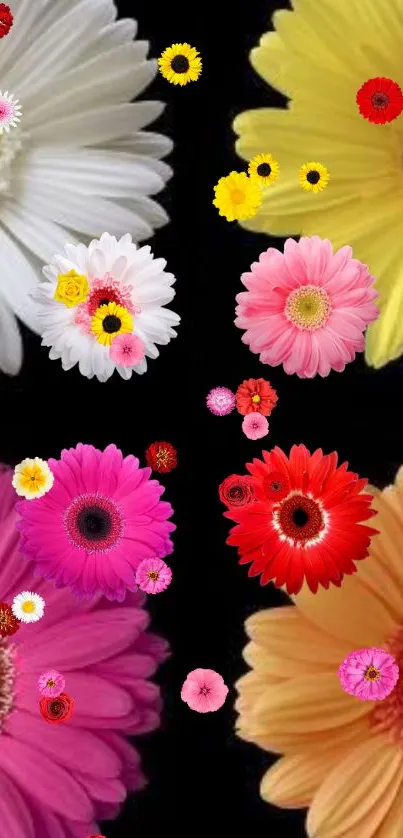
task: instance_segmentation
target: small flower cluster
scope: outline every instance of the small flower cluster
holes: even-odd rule
[[[65,722],[69,720],[73,714],[75,702],[74,699],[64,692],[65,684],[65,679],[58,671],[54,670],[43,672],[38,681],[38,685],[42,698],[39,703],[39,707],[41,714],[45,721],[55,724]]]
[[[277,178],[280,168],[278,163],[271,154],[265,153],[256,156],[249,162],[248,173],[232,171],[228,176],[220,178],[214,189],[215,197],[212,204],[219,210],[219,214],[225,217],[228,221],[245,220],[254,216],[260,207],[263,199],[263,188],[270,186]]]
[[[29,591],[24,591],[14,597],[13,601],[11,606],[4,602],[0,602],[0,637],[6,637],[15,634],[20,627],[21,623],[30,623],[39,621],[44,614],[45,602],[41,596],[36,593]]]
[[[264,379],[245,379],[234,394],[228,387],[214,387],[208,394],[206,401],[208,409],[216,416],[225,416],[232,412],[236,407],[239,414],[243,416],[242,430],[249,439],[256,440],[266,436],[269,431],[269,424],[266,417],[270,415],[278,401],[277,393],[270,383]]]

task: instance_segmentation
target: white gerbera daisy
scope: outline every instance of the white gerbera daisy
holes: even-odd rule
[[[108,229],[117,235],[129,229],[137,242],[149,238],[154,230],[168,221],[165,211],[149,196],[159,193],[172,172],[160,159],[171,151],[171,142],[160,134],[144,132],[143,128],[156,119],[164,108],[160,102],[129,102],[141,93],[157,73],[157,61],[147,59],[148,41],[133,42],[137,26],[133,20],[116,20],[117,10],[112,0],[13,0],[14,23],[12,33],[0,47],[0,76],[2,89],[11,90],[23,107],[22,123],[0,137],[0,370],[17,375],[22,361],[22,343],[14,313],[34,331],[39,332],[35,305],[29,292],[35,288],[40,267],[62,249],[66,240],[90,239]]]
[[[13,601],[11,608],[15,617],[23,622],[29,623],[38,621],[44,615],[45,602],[41,596],[33,592],[25,591],[16,596]]]
[[[25,459],[15,467],[12,484],[18,495],[24,497],[29,500],[42,497],[53,487],[54,477],[46,461],[36,457],[32,459],[28,458]]]
[[[4,131],[9,132],[10,127],[15,127],[20,120],[21,114],[21,107],[18,100],[15,100],[12,94],[10,94],[6,90],[3,94],[0,90],[0,135]]]
[[[165,272],[166,259],[154,259],[150,246],[137,247],[129,233],[119,239],[104,232],[99,240],[93,240],[87,248],[82,244],[65,246],[65,256],[56,255],[50,264],[42,268],[46,279],[33,293],[38,303],[38,318],[41,324],[42,344],[50,348],[49,358],[62,360],[63,369],[68,370],[78,363],[81,374],[88,378],[96,377],[103,382],[109,379],[116,369],[125,380],[131,378],[133,371],[142,375],[147,369],[146,357],[156,359],[159,354],[156,344],[165,345],[177,335],[173,328],[180,322],[179,315],[163,307],[173,299],[175,292],[172,288],[175,278],[173,274]]]

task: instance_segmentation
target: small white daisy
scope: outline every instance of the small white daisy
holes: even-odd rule
[[[36,457],[32,459],[27,458],[22,461],[15,468],[12,484],[18,495],[23,497],[29,500],[39,498],[46,494],[53,487],[54,477],[46,461]]]
[[[45,602],[41,596],[33,592],[25,591],[16,596],[13,601],[11,608],[14,615],[17,619],[23,622],[29,623],[38,621],[44,615]]]
[[[11,127],[15,127],[20,120],[21,114],[21,107],[18,99],[14,99],[13,95],[5,91],[3,94],[0,90],[0,135],[5,131],[8,133]]]
[[[174,298],[174,275],[165,271],[166,261],[160,258],[155,259],[149,246],[139,247],[133,243],[131,235],[127,234],[118,240],[108,233],[103,233],[100,239],[93,240],[88,246],[67,244],[64,255],[55,255],[51,263],[42,269],[47,281],[42,282],[32,295],[38,303],[37,311],[43,345],[50,347],[49,358],[62,360],[63,369],[68,370],[78,363],[81,374],[88,378],[97,377],[100,382],[107,381],[116,369],[124,380],[130,379],[133,372],[141,374],[147,370],[147,357],[154,359],[160,354],[156,344],[165,345],[177,335],[173,328],[180,322],[180,316],[164,307]]]

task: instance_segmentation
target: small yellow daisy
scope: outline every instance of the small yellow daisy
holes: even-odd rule
[[[301,187],[306,191],[310,191],[316,193],[323,191],[328,184],[330,176],[326,167],[317,162],[308,162],[302,166],[299,172],[299,179]]]
[[[275,181],[279,173],[280,169],[279,163],[273,158],[271,154],[263,153],[256,156],[249,162],[248,171],[251,178],[256,178],[262,186],[269,186]]]
[[[174,44],[166,49],[158,59],[159,70],[163,77],[171,83],[183,86],[192,81],[196,81],[200,76],[202,69],[202,60],[197,50],[185,42],[184,44]]]
[[[134,325],[131,313],[125,308],[115,302],[111,302],[99,306],[91,320],[91,330],[98,342],[105,346],[110,346],[115,337],[120,334],[133,332]]]
[[[28,458],[25,459],[15,467],[12,484],[18,495],[24,497],[28,500],[42,497],[53,487],[54,477],[47,463],[38,457],[32,459]]]
[[[220,178],[218,184],[214,187],[215,197],[213,204],[219,210],[219,214],[227,218],[228,221],[243,220],[253,217],[257,212],[262,202],[262,190],[259,182],[254,178],[249,178],[245,172],[240,173],[233,171],[228,176]]]

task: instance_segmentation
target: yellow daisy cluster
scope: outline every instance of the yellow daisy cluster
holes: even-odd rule
[[[279,174],[279,163],[269,154],[258,154],[249,162],[248,173],[232,171],[227,177],[222,177],[214,188],[215,196],[213,204],[219,210],[219,214],[226,217],[228,221],[245,220],[254,216],[257,212],[261,205],[263,197],[262,190],[273,183]]]

